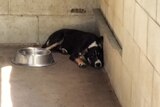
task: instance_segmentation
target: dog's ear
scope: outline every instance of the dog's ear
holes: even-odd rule
[[[99,36],[98,39],[98,44],[102,49],[103,45],[103,36]]]
[[[101,43],[103,43],[103,36],[99,36],[98,38],[98,42]]]

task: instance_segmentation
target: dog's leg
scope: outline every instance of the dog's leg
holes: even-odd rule
[[[71,53],[70,59],[78,64],[79,67],[86,67],[86,63],[81,59],[81,55],[80,57],[78,53],[73,53],[72,55]]]
[[[67,55],[68,53],[67,49],[60,47],[59,50],[61,53]]]
[[[86,63],[84,63],[82,59],[79,57],[80,58],[76,58],[75,61],[78,65],[80,67],[86,67]]]

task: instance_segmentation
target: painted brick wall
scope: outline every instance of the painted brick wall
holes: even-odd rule
[[[106,65],[109,65],[109,67],[105,66],[105,68],[108,72],[114,89],[118,97],[120,102],[123,107],[160,107],[160,0],[100,0],[100,7],[105,17],[108,21],[122,46],[122,55],[117,54],[113,51],[114,47],[110,46],[108,42],[103,45],[107,53],[111,52],[110,54],[106,54],[105,59]]]
[[[90,31],[91,32],[97,32],[96,30],[95,21],[92,10],[94,8],[98,8],[98,5],[97,0],[46,0],[0,0],[0,43],[43,43],[52,32],[61,28],[73,28]],[[85,9],[86,13],[71,13],[71,10],[75,8],[76,10],[77,8],[84,9]]]

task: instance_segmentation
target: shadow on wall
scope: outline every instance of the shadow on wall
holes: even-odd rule
[[[72,17],[69,17],[71,18],[67,17],[63,18],[64,19],[60,18],[61,19],[56,18],[56,22],[55,23],[55,18],[52,19],[51,17],[50,20],[44,23],[40,23],[40,29],[39,38],[40,44],[43,44],[52,33],[56,31],[64,28],[71,29],[75,29],[84,31],[94,33],[98,35],[99,35],[99,33],[98,29],[96,25],[95,18],[92,16],[88,17],[87,15],[87,17],[81,16],[76,16]],[[44,19],[40,21],[43,22],[43,20],[46,20]]]

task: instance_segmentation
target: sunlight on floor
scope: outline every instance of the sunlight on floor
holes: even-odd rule
[[[11,73],[12,69],[12,66],[4,66],[6,67],[2,67],[1,70],[1,107],[12,107],[11,93],[10,78]]]

